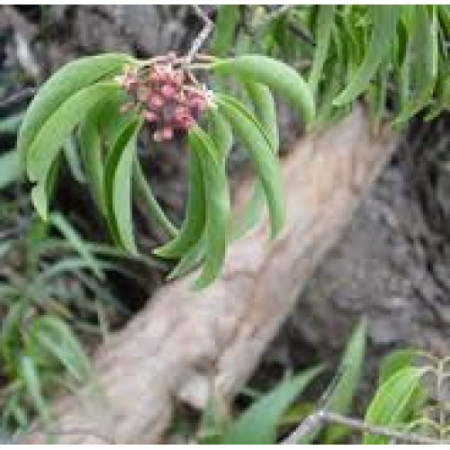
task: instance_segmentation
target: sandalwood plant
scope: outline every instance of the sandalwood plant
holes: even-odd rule
[[[178,276],[201,264],[203,269],[195,284],[197,288],[205,287],[218,276],[224,260],[227,245],[233,234],[233,220],[226,169],[226,162],[235,139],[242,143],[254,164],[259,180],[256,190],[264,192],[270,216],[272,237],[278,236],[282,227],[284,214],[282,188],[277,160],[278,136],[275,107],[272,91],[279,92],[292,102],[306,123],[311,123],[314,117],[314,102],[312,94],[305,81],[295,70],[281,62],[265,56],[251,54],[225,59],[196,54],[191,60],[172,53],[141,61],[128,55],[112,53],[86,57],[70,63],[59,70],[44,84],[29,107],[19,132],[17,147],[23,159],[30,180],[35,184],[32,191],[33,202],[40,216],[45,220],[48,214],[49,192],[54,169],[66,139],[74,132],[77,136],[80,154],[92,194],[116,244],[135,255],[138,251],[133,234],[132,206],[133,184],[146,198],[151,212],[169,236],[169,242],[153,251],[160,257],[179,260],[171,276]],[[179,229],[168,219],[152,193],[138,159],[136,150],[139,133],[144,126],[149,127],[154,142],[166,143],[176,138],[183,140],[189,153],[189,194],[185,218]],[[214,90],[198,80],[198,71],[217,76],[232,76],[252,99],[253,109],[249,108],[237,97],[219,90]]]

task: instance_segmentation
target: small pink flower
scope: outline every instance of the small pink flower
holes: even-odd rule
[[[153,111],[145,111],[144,115],[145,115],[146,120],[151,123],[157,122],[158,117],[157,116]]]
[[[162,96],[166,99],[171,99],[175,96],[176,92],[176,91],[173,85],[169,84],[164,84],[161,88],[161,92]]]
[[[173,130],[171,127],[167,126],[161,130],[162,139],[165,140],[171,140],[173,137]]]
[[[149,98],[149,105],[152,107],[157,108],[161,108],[164,104],[164,100],[159,94],[153,93],[155,94],[151,94]]]

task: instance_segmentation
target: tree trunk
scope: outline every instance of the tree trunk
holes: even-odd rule
[[[269,242],[267,220],[230,247],[222,276],[207,291],[195,292],[190,289],[196,274],[168,283],[148,303],[145,309],[132,319],[127,326],[99,349],[95,361],[95,368],[102,395],[91,386],[85,385],[77,395],[56,399],[52,409],[57,422],[58,443],[96,443],[106,440],[118,443],[147,443],[161,441],[170,422],[174,402],[182,400],[197,408],[204,406],[211,388],[225,399],[230,399],[246,382],[257,366],[262,354],[292,310],[300,292],[325,254],[339,238],[362,198],[393,152],[396,142],[389,130],[373,137],[367,118],[359,107],[350,117],[322,132],[307,137],[282,161],[285,190],[287,217],[283,235],[273,242]],[[251,193],[251,183],[245,183],[235,198],[236,208],[241,208]],[[27,436],[27,442],[43,443],[47,438],[36,423],[35,430]]]

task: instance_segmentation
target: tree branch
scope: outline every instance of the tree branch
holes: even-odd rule
[[[190,64],[195,56],[199,51],[206,41],[214,28],[214,24],[205,12],[197,5],[193,5],[194,10],[201,20],[203,21],[204,25],[202,29],[199,34],[194,41],[186,57],[185,62],[186,64]]]
[[[312,414],[302,421],[299,425],[286,439],[280,443],[290,445],[296,444],[302,439],[312,433],[325,424],[335,424],[345,426],[354,430],[378,435],[402,441],[406,443],[415,444],[430,444],[434,445],[439,444],[449,444],[450,441],[439,440],[413,433],[405,433],[394,430],[390,428],[368,424],[358,419],[351,418],[329,411],[321,410]]]

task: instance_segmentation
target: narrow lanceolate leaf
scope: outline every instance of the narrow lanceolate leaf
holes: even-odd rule
[[[28,108],[26,115],[23,121],[18,135],[17,148],[24,159],[30,146],[41,128],[54,111],[60,107],[62,103],[79,90],[105,78],[110,78],[119,72],[126,63],[130,61],[130,56],[124,54],[108,53],[102,55],[92,56],[81,58],[64,66],[53,75],[40,89]]]
[[[284,205],[282,189],[282,181],[278,162],[271,145],[261,127],[255,117],[240,103],[231,97],[221,94],[216,94],[216,101],[219,107],[219,111],[225,116],[230,123],[235,133],[249,152],[251,157],[255,164],[259,178],[262,184],[268,205],[271,223],[272,237],[277,236],[281,229],[284,221]]]
[[[32,359],[27,356],[22,356],[20,360],[20,376],[40,416],[44,423],[44,426],[50,426],[50,412],[42,393],[42,389],[37,367]]]
[[[219,5],[218,10],[216,24],[211,44],[211,52],[213,55],[222,57],[227,55],[228,52],[231,48],[234,42],[236,29],[239,17],[239,5]]]
[[[194,286],[199,290],[209,285],[218,275],[224,263],[227,244],[231,210],[228,183],[226,175],[225,166],[222,161],[219,153],[211,139],[200,127],[196,126],[189,132],[189,144],[200,160],[203,176],[204,189],[206,198],[206,211],[205,234],[206,246],[205,259],[202,271]]]
[[[397,26],[401,10],[401,6],[372,6],[370,10],[374,26],[368,48],[362,64],[353,75],[349,85],[334,99],[333,104],[337,106],[343,105],[351,102],[366,89],[376,72],[383,59],[387,56],[393,45],[395,38]]]
[[[268,444],[274,444],[276,439],[276,427],[283,413],[286,409],[294,400],[314,379],[324,368],[320,366],[305,371],[291,379],[284,381],[270,393],[264,396],[256,402],[236,420],[222,438],[222,444],[241,444],[246,445],[257,444],[261,445]]]
[[[407,423],[414,411],[415,401],[417,397],[417,393],[421,386],[421,378],[427,369],[415,367],[405,367],[397,372],[392,376],[379,388],[370,404],[365,416],[365,422],[371,425],[376,425],[392,427],[398,426]],[[388,444],[389,438],[381,436],[365,433],[363,444]]]
[[[438,21],[435,7],[430,19],[426,5],[413,5],[411,11],[411,17],[409,23],[408,33],[411,37],[408,46],[412,56],[404,63],[409,63],[405,67],[409,77],[411,98],[406,103],[395,120],[394,124],[405,122],[413,115],[427,105],[431,98],[436,84],[438,71]]]
[[[199,240],[204,228],[206,217],[205,192],[202,169],[201,160],[198,152],[194,151],[190,147],[189,164],[189,175],[188,200],[186,210],[186,215],[178,235],[173,239],[163,246],[154,250],[155,255],[165,258],[171,258],[175,259],[180,257],[193,245]]]
[[[224,165],[228,156],[232,148],[233,144],[233,136],[231,127],[228,121],[217,111],[211,108],[208,112],[208,133],[213,141],[221,157],[222,161]]]
[[[82,89],[65,101],[51,116],[40,129],[28,150],[27,157],[27,171],[29,176],[32,181],[37,181],[46,177],[51,166],[62,146],[65,140],[86,115],[90,109],[106,96],[113,94],[118,88],[117,83],[99,83]]]
[[[328,55],[328,51],[331,38],[331,33],[334,21],[335,7],[334,5],[320,5],[319,8],[317,20],[316,45],[311,71],[308,79],[308,83],[313,93],[315,93],[321,77],[324,65]]]
[[[250,82],[245,82],[244,85],[251,101],[256,118],[258,119],[268,136],[274,152],[277,153],[279,146],[279,136],[275,103],[273,97],[269,88],[263,84]]]
[[[133,165],[133,186],[140,201],[143,201],[152,219],[165,231],[168,236],[173,237],[177,236],[178,231],[164,212],[153,193],[151,188],[146,179],[144,172],[136,155]]]
[[[100,212],[104,215],[106,214],[103,180],[104,174],[104,164],[102,152],[102,146],[100,134],[92,110],[86,117],[79,127],[78,138],[81,158],[85,175],[92,193],[93,198],[96,205]]]
[[[33,205],[36,209],[40,217],[45,221],[48,219],[48,206],[52,197],[54,194],[58,179],[59,171],[61,163],[61,157],[57,157],[53,163],[46,177],[40,180],[33,188],[31,192],[31,196]]]
[[[339,367],[337,375],[339,379],[329,395],[325,409],[343,414],[347,414],[350,410],[354,396],[360,382],[363,368],[366,345],[367,322],[363,318],[354,331],[347,346]],[[349,434],[351,430],[336,426],[330,426],[325,433],[324,443],[333,443],[342,439],[345,435]]]
[[[311,90],[305,81],[295,70],[283,63],[265,56],[250,54],[228,59],[222,60],[213,64],[213,69],[217,75],[234,75],[240,79],[257,82],[268,85],[273,90],[280,93],[292,102],[300,112],[307,123],[313,122],[315,114],[315,105],[313,96]]]
[[[185,254],[181,258],[175,267],[168,276],[169,280],[181,277],[193,270],[201,263],[204,258],[206,251],[206,231],[205,231],[195,245],[189,248]]]
[[[53,213],[50,217],[50,221],[67,240],[83,259],[90,267],[93,273],[100,279],[104,279],[104,274],[97,261],[93,256],[85,241],[78,234],[64,217],[64,216],[59,213]]]
[[[137,248],[134,240],[132,214],[131,184],[132,180],[133,160],[136,149],[136,143],[137,135],[141,126],[142,121],[136,120],[124,128],[110,152],[106,163],[104,179],[105,201],[108,222],[113,237],[118,245],[133,254],[137,254]]]
[[[381,386],[383,384],[392,376],[398,371],[406,367],[414,365],[414,361],[420,358],[420,356],[423,356],[420,351],[412,349],[401,349],[390,352],[382,361],[380,367],[380,372],[378,382],[378,386]]]
[[[73,377],[79,381],[91,374],[91,364],[80,343],[65,322],[54,316],[47,315],[36,318],[33,322],[30,332],[30,343],[44,347],[60,361],[60,362]]]

